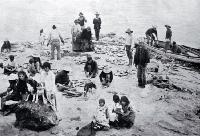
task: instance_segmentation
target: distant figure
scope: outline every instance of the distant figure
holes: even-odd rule
[[[146,31],[145,35],[146,33],[147,43],[149,46],[149,42],[152,47],[154,41],[155,44],[156,43],[156,39],[158,40],[157,31],[157,30],[156,26],[152,26],[152,28],[150,28]],[[155,38],[155,37],[156,37],[156,38]]]
[[[96,113],[95,113],[93,122],[92,122],[94,126],[93,127],[96,131],[103,130],[109,130],[110,126],[109,125],[109,117],[108,108],[105,104],[105,100],[103,99],[99,99],[99,104],[96,110]]]
[[[79,18],[78,18],[81,28],[84,29],[85,28],[85,24],[87,21],[82,12],[79,13]]]
[[[6,53],[11,51],[11,45],[8,39],[6,39],[3,44],[1,48],[1,52],[2,52]]]
[[[84,69],[86,76],[86,77],[91,78],[95,78],[98,72],[98,68],[97,63],[95,60],[93,60],[91,55],[88,55],[87,57],[87,61],[85,65]]]
[[[45,35],[43,31],[43,29],[41,29],[40,32],[39,43],[40,41],[41,46],[43,46],[45,42]]]
[[[139,87],[144,88],[145,88],[146,82],[146,78],[145,74],[147,63],[151,62],[150,61],[150,57],[148,51],[143,44],[139,43],[140,44],[135,44],[136,50],[134,58],[134,63],[137,69],[138,85]]]
[[[55,25],[53,25],[52,28],[53,30],[50,32],[49,36],[48,40],[49,38],[47,45],[47,47],[50,43],[51,45],[51,60],[55,59],[54,58],[54,53],[56,47],[57,53],[57,60],[60,60],[61,59],[60,48],[60,40],[64,45],[64,41],[59,31],[57,30]]]
[[[99,39],[99,35],[101,27],[101,22],[102,24],[101,19],[99,16],[100,15],[97,11],[95,15],[96,15],[96,18],[93,19],[94,28],[95,32],[96,41],[100,40]]]
[[[83,30],[81,36],[81,42],[82,42],[81,46],[81,50],[84,51],[92,51],[93,50],[92,43],[92,36],[91,29],[92,28],[88,27],[84,29]]]
[[[71,31],[72,37],[72,50],[75,51],[79,51],[81,47],[81,46],[80,43],[81,45],[81,40],[80,39],[82,30],[80,24],[79,25],[80,22],[77,18],[74,22],[74,26],[73,24]]]
[[[169,49],[171,47],[169,47],[171,43],[172,32],[171,27],[172,26],[166,25],[165,26],[167,30],[166,31],[166,38],[165,36],[166,42],[165,47],[165,51]]]
[[[175,41],[173,41],[172,46],[172,52],[175,53],[180,54],[181,52],[180,46],[179,48]]]
[[[4,68],[4,74],[9,75],[13,73],[13,74],[17,73],[17,65],[14,59],[15,59],[13,55],[11,55],[10,54],[9,59],[5,65]]]
[[[106,87],[109,87],[113,79],[113,74],[111,70],[110,70],[108,66],[105,66],[103,70],[100,74],[99,76],[101,84]]]
[[[128,66],[131,66],[132,65],[132,61],[133,59],[131,47],[132,47],[133,39],[132,34],[133,32],[129,27],[126,31],[127,36],[126,34],[125,45],[125,47],[124,47],[126,50],[127,56],[129,60],[129,62]]]

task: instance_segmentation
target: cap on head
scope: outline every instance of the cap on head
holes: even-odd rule
[[[83,16],[83,13],[81,12],[80,11],[79,16]]]
[[[47,68],[51,69],[51,64],[48,62],[44,62],[43,64],[43,68]]]

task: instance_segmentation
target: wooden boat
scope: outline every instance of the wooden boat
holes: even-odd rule
[[[170,52],[167,51],[165,54],[164,50],[165,51],[163,48],[165,47],[165,42],[161,41],[158,41],[158,43],[157,47],[150,46],[146,44],[145,44],[148,49],[161,55],[165,55],[167,56],[175,59],[178,60],[190,63],[198,64],[199,66],[200,62],[200,50],[198,49],[193,48],[182,45],[179,45],[177,46],[181,48],[181,53],[179,54],[174,53]],[[194,55],[191,55],[192,54]]]

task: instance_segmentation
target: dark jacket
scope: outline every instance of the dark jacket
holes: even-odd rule
[[[93,19],[94,29],[99,29],[97,30],[101,29],[101,18],[95,18]]]
[[[171,39],[172,35],[172,33],[171,29],[167,29],[166,34],[166,39]]]
[[[16,91],[20,93],[20,94],[24,94],[28,93],[28,88],[27,84],[29,84],[33,87],[34,91],[34,94],[37,90],[37,82],[33,80],[28,79],[24,80],[20,80],[20,78],[17,82],[16,89]]]
[[[68,85],[70,81],[69,78],[68,71],[63,70],[59,72],[58,73],[55,78],[55,82],[56,84],[59,83],[63,85]]]
[[[83,29],[81,36],[81,39],[85,39],[89,41],[91,41],[91,37],[92,37],[91,31],[86,30],[88,29]]]
[[[84,16],[83,19],[78,18],[78,19],[80,26],[84,26],[86,20]]]
[[[11,45],[9,41],[4,41],[4,42],[1,48],[1,52],[3,52],[4,49],[8,49],[11,50]]]
[[[145,34],[151,36],[153,34],[155,34],[157,38],[157,30],[153,28],[149,28],[146,32]]]
[[[90,63],[87,61],[85,65],[84,70],[85,72],[89,72],[90,75],[93,75],[91,74],[96,75],[98,71],[98,67],[96,61],[92,60],[92,62]]]
[[[113,75],[112,71],[108,73],[105,73],[103,70],[99,76],[101,83],[103,80],[104,79],[108,84],[108,82],[111,83],[113,79]]]
[[[150,58],[148,50],[143,46],[140,45],[136,47],[136,52],[134,57],[134,61],[135,65],[139,65],[146,66],[146,64],[150,62]]]

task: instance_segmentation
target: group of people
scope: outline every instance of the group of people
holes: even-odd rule
[[[92,126],[95,130],[109,130],[111,126],[117,129],[124,128],[130,128],[134,125],[135,117],[135,112],[134,112],[132,107],[131,107],[129,99],[125,96],[123,96],[122,95],[121,100],[117,94],[113,95],[113,104],[112,108],[108,108],[106,104],[105,99],[99,99],[99,104],[93,117]]]
[[[8,64],[10,65],[4,67],[4,73],[8,75],[8,80],[10,84],[8,88],[5,92],[1,94],[2,101],[1,104],[2,108],[1,106],[2,111],[6,111],[14,108],[6,108],[6,102],[10,100],[15,101],[29,101],[43,103],[49,103],[52,107],[52,109],[56,110],[57,106],[56,105],[56,98],[55,93],[56,89],[55,80],[55,75],[51,70],[51,64],[48,62],[41,63],[40,57],[34,56],[34,55],[30,57],[29,64],[28,63],[27,71],[23,68],[16,65],[15,66],[15,70],[11,70],[7,68],[12,64]],[[14,62],[14,56],[10,55],[10,60],[13,64]]]

